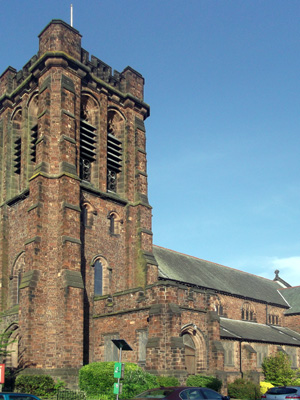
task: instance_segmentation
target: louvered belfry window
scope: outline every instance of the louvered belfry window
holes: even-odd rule
[[[14,173],[20,175],[21,171],[21,139],[19,136],[14,142]]]
[[[36,161],[36,145],[38,134],[38,126],[36,123],[36,125],[32,127],[31,132],[30,152],[30,159],[34,164]]]
[[[80,125],[80,177],[84,180],[90,182],[91,180],[91,167],[92,163],[96,160],[96,128],[81,118]]]
[[[117,175],[121,170],[122,164],[121,166],[122,158],[122,142],[115,137],[112,133],[108,132],[107,139],[107,190],[113,192],[117,192]]]

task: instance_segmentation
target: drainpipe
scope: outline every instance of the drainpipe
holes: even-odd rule
[[[240,368],[241,378],[243,378],[243,374],[242,363],[242,341],[239,341],[239,352],[240,364]]]

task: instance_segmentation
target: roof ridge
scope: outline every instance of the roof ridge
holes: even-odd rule
[[[153,244],[153,247],[161,248],[162,249],[188,257],[190,257],[200,261],[202,261],[216,265],[222,267],[239,272],[249,275],[251,275],[260,279],[262,279],[266,280],[270,282],[277,282],[272,279],[267,278],[248,272],[235,268],[227,266],[214,262],[199,258],[199,257],[194,256],[183,253],[170,249],[160,246]],[[280,288],[276,290],[281,290]]]
[[[296,285],[298,286],[294,286],[283,288],[281,288],[277,289],[281,291],[282,290],[287,290],[291,289],[300,288],[300,285]]]

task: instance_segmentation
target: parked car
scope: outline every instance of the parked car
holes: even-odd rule
[[[134,397],[134,399],[155,399],[178,400],[230,400],[229,396],[223,396],[219,393],[211,389],[203,387],[159,387],[161,388],[150,389]]]
[[[17,393],[0,392],[0,400],[41,400],[40,398],[34,395],[29,394]]]
[[[265,394],[261,396],[262,399],[273,400],[295,399],[300,399],[300,386],[280,386],[278,387],[273,387],[269,389],[268,390]]]

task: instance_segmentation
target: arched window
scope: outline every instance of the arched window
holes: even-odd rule
[[[93,266],[94,270],[94,295],[96,296],[100,296],[108,294],[111,292],[111,288],[112,272],[111,268],[109,268],[107,262],[104,257],[96,257],[92,266]]]
[[[271,325],[279,325],[279,316],[277,312],[271,310],[269,314],[268,315],[268,323]]]
[[[218,299],[216,299],[214,303],[214,309],[219,316],[220,314],[220,316],[224,315],[224,311],[222,302]]]
[[[242,307],[241,315],[242,319],[242,320],[251,321],[255,321],[256,318],[255,315],[254,307],[249,302],[245,302]]]
[[[119,235],[121,232],[121,227],[122,221],[116,212],[111,212],[108,217],[109,221],[109,231],[110,235]]]
[[[95,261],[94,268],[94,295],[102,295],[103,293],[103,269],[102,264],[99,259]]]
[[[19,304],[20,298],[20,286],[25,264],[25,253],[23,252],[19,255],[18,255],[15,261],[11,271],[9,287],[9,298],[10,306],[13,306]]]
[[[86,227],[91,228],[93,224],[93,216],[98,214],[97,213],[96,209],[87,201],[84,201],[82,205],[82,215],[81,213],[82,223],[84,227]]]

